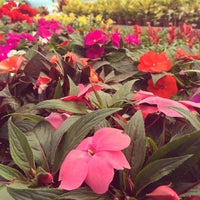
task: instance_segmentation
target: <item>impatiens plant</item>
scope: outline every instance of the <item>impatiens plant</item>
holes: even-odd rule
[[[2,199],[11,200],[84,199],[94,199],[111,200],[122,199],[145,200],[164,199],[183,200],[200,198],[200,173],[199,166],[200,162],[199,147],[200,143],[199,100],[199,31],[193,29],[188,25],[184,24],[179,27],[162,28],[156,29],[150,26],[146,29],[136,25],[127,29],[106,25],[98,25],[88,28],[77,29],[73,24],[62,24],[58,21],[42,17],[38,18],[31,17],[35,24],[12,22],[1,21],[4,25],[0,37],[0,142],[0,194]],[[5,4],[8,10],[12,12],[9,4]],[[24,14],[27,7],[21,7]]]

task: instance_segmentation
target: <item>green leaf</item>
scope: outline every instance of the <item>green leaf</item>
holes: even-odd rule
[[[8,166],[0,164],[0,177],[4,178],[4,179],[9,181],[16,180],[26,180],[25,178],[18,170]]]
[[[16,200],[56,200],[58,196],[63,195],[65,191],[57,189],[51,188],[28,188],[27,185],[22,184],[18,183],[13,183],[8,186],[7,189],[10,195]]]
[[[39,103],[35,106],[32,108],[37,109],[44,109],[44,108],[48,109],[57,110],[61,110],[65,111],[79,114],[83,114],[87,113],[87,111],[86,106],[82,104],[78,104],[70,101],[66,101],[57,99],[54,99],[50,100],[46,100]]]
[[[123,102],[120,101],[124,100],[131,92],[131,91],[133,84],[138,80],[133,80],[126,82],[123,86],[122,84],[122,88],[121,86],[120,89],[116,91],[114,95],[113,94],[111,103],[110,107],[112,105],[114,105],[118,103],[122,104]]]
[[[82,36],[78,33],[74,33],[69,35],[70,40],[70,44],[72,45],[81,46],[79,47],[84,47],[84,41]]]
[[[38,115],[31,114],[27,113],[20,113],[14,112],[16,113],[12,113],[8,115],[14,116],[18,116],[25,119],[28,119],[34,122],[39,122],[43,120],[43,117],[42,117]]]
[[[68,75],[69,87],[69,94],[70,96],[77,95],[79,93],[79,89],[78,88],[69,76]]]
[[[147,163],[149,163],[157,160],[163,158],[167,158],[175,156],[181,156],[187,154],[194,154],[198,153],[198,151],[200,144],[200,131],[197,131],[197,132],[190,134],[185,135],[175,139],[176,140],[171,141],[158,149],[149,159]]]
[[[106,58],[109,62],[113,63],[118,62],[122,60],[123,60],[123,59],[126,55],[125,54],[125,50],[123,49],[119,49],[121,50],[115,50],[114,52],[114,50],[111,52],[106,54]]]
[[[33,152],[34,157],[37,165],[42,167],[48,171],[50,170],[50,166],[49,165],[51,161],[51,157],[53,153],[54,149],[52,149],[52,143],[54,134],[55,134],[53,129],[51,125],[48,122],[42,121],[35,126],[33,130],[25,134]]]
[[[111,199],[110,195],[106,194],[102,194],[100,195],[96,194],[88,188],[80,188],[73,191],[67,192],[66,193],[62,195],[57,198],[59,200],[109,200]]]
[[[60,79],[59,79],[57,83],[53,97],[53,99],[58,99],[62,97],[63,95],[62,87]]]
[[[186,160],[190,158],[193,155],[186,155],[182,156],[170,158],[167,158],[154,161],[144,167],[139,173],[136,177],[134,182],[135,186],[136,193],[137,195],[146,187],[150,184],[155,182],[159,180],[165,176],[169,174],[173,171],[179,166],[183,164]]]
[[[173,110],[174,110],[180,114],[191,123],[191,124],[196,130],[200,130],[200,123],[196,115],[189,111],[185,110],[181,108],[170,106],[167,107]]]
[[[66,155],[80,143],[95,126],[99,124],[102,120],[116,112],[120,110],[119,108],[111,108],[109,109],[103,109],[95,111],[92,112],[83,116],[79,119],[71,126],[66,134],[64,134],[57,149],[54,161],[53,172],[57,172]]]
[[[4,186],[0,188],[0,196],[2,200],[14,200],[14,198],[8,193],[7,188],[8,187]]]
[[[8,132],[9,138],[10,150],[12,158],[16,165],[18,165],[20,169],[21,169],[26,173],[24,174],[28,175],[31,169],[35,169],[35,164],[33,156],[33,153],[24,133],[18,128],[15,125],[10,118],[8,122]]]
[[[134,181],[135,177],[144,164],[146,152],[146,143],[145,130],[143,118],[141,111],[137,111],[135,115],[132,116],[132,117],[127,124],[124,131],[126,133],[129,135],[131,139],[131,143],[127,149],[126,148],[124,152],[126,156],[126,157],[129,162],[131,166],[130,174],[131,176],[132,181],[133,179]]]
[[[188,190],[186,190],[188,191],[180,195],[180,197],[187,197],[196,196],[200,196],[200,184],[198,184],[196,185]]]

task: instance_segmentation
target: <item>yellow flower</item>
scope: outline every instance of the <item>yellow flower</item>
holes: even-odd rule
[[[108,24],[106,25],[110,25],[113,24],[113,20],[109,18],[106,22]]]
[[[100,14],[96,16],[95,19],[96,22],[101,22],[102,20],[102,14],[101,16]]]
[[[81,27],[82,26],[83,26],[87,24],[87,17],[85,16],[79,16],[77,19]]]

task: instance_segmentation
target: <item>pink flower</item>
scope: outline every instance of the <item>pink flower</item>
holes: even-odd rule
[[[178,194],[172,189],[169,186],[165,185],[166,186],[161,186],[157,187],[154,191],[146,195],[147,196],[153,199],[154,200],[179,200]]]
[[[85,45],[87,46],[91,46],[95,44],[104,44],[107,39],[107,36],[104,34],[103,34],[102,30],[95,30],[95,31],[88,33],[85,37]]]
[[[79,93],[77,95],[62,97],[61,100],[70,101],[78,102],[82,102],[84,99],[88,100],[88,94],[92,92],[93,91],[93,86],[95,90],[97,90],[97,91],[102,89],[102,87],[96,84],[95,85],[94,83],[92,88],[92,85],[90,84],[85,87],[83,84],[79,84],[78,86],[79,90]]]
[[[53,127],[55,131],[59,128],[59,126],[71,115],[64,113],[60,113],[52,112],[49,116],[45,117],[45,120],[49,122]]]
[[[118,33],[113,33],[111,36],[111,38],[113,45],[117,48],[121,47],[120,46],[120,34]]]
[[[166,116],[173,117],[184,117],[177,112],[167,107],[173,106],[174,107],[178,107],[183,109],[189,111],[188,107],[183,104],[183,103],[169,99],[156,96],[157,95],[153,95],[153,93],[147,92],[140,90],[141,91],[137,92],[133,98],[133,100],[137,100],[135,108],[142,111],[144,117],[145,119],[147,115],[150,114],[158,112],[164,113]]]
[[[130,166],[124,155],[121,150],[125,149],[130,143],[130,137],[127,135],[122,133],[122,130],[117,129],[113,128],[102,128],[95,132],[94,136],[88,137],[81,142],[76,149],[72,150],[67,156],[64,161],[61,167],[59,175],[59,179],[61,182],[59,188],[71,190],[79,188],[84,181],[96,194],[102,194],[106,192],[114,176],[114,169],[121,170],[125,168],[130,169]]]

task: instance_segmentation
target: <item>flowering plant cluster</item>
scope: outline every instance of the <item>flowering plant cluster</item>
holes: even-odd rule
[[[151,27],[143,28],[137,25],[124,29],[108,24],[104,24],[84,30],[77,29],[69,24],[63,25],[57,20],[48,20],[41,17],[22,32],[13,27],[9,32],[6,28],[1,32],[0,90],[0,194],[3,199],[10,200],[28,199],[32,200],[63,199],[97,199],[108,200],[112,199],[155,200],[200,200],[200,156],[198,152],[200,143],[200,128],[199,113],[200,109],[199,70],[200,63],[199,46],[200,33],[189,25],[184,24],[179,27],[172,26],[164,29]]]

